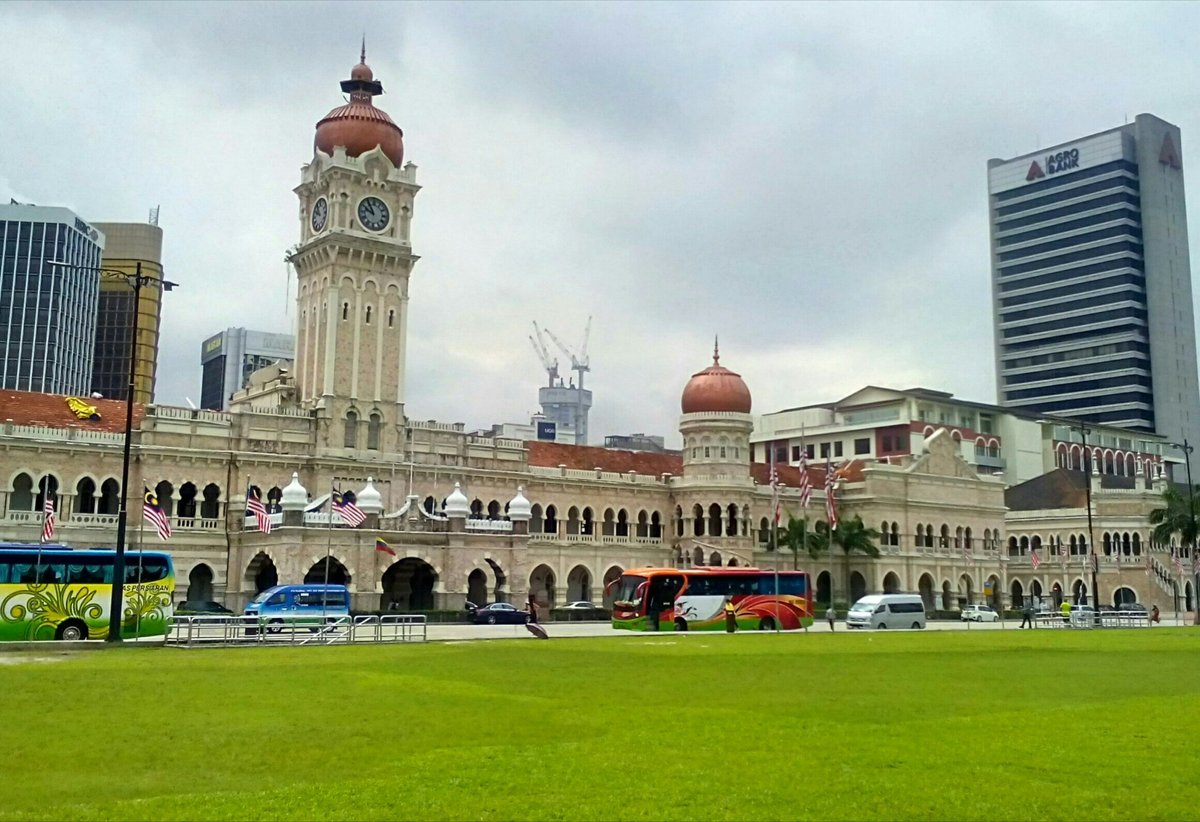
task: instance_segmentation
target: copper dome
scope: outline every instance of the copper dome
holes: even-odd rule
[[[701,371],[693,375],[684,389],[681,400],[681,406],[683,414],[713,412],[751,413],[751,395],[747,386],[740,376],[719,364],[719,352],[714,350],[713,364]]]
[[[356,157],[379,147],[395,166],[402,166],[404,157],[403,132],[386,113],[373,105],[372,97],[383,93],[382,84],[374,80],[372,70],[365,65],[365,52],[362,61],[352,69],[351,78],[341,82],[341,88],[351,96],[349,102],[334,109],[317,123],[313,147],[331,156],[337,146],[344,146],[348,156]]]

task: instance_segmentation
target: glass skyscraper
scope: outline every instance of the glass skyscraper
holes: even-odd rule
[[[1173,439],[1200,442],[1200,407],[1182,166],[1180,129],[1154,116],[1142,114],[1131,124],[1008,160],[990,160],[988,165],[995,345],[998,403],[1014,409],[1155,432]]]
[[[0,384],[6,389],[87,396],[91,385],[99,278],[96,272],[83,269],[100,265],[105,236],[68,209],[16,204],[0,205],[0,330],[5,348],[0,363]]]

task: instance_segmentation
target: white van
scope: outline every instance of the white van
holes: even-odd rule
[[[871,628],[876,629],[901,628],[924,629],[926,625],[925,607],[921,595],[911,594],[882,594],[863,597],[850,608],[845,623],[848,628]]]

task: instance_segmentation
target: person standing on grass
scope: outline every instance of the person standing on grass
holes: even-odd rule
[[[1024,628],[1028,627],[1032,630],[1033,624],[1033,619],[1034,613],[1033,606],[1031,601],[1027,601],[1024,606],[1022,613],[1022,621],[1019,627]]]
[[[831,632],[835,631],[835,625],[837,617],[837,613],[836,610],[831,603],[825,614],[825,617],[830,627]]]
[[[1064,598],[1060,606],[1060,611],[1064,624],[1069,623],[1071,608],[1070,601]]]

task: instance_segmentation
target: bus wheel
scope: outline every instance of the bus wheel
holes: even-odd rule
[[[276,619],[274,620],[270,620],[267,626],[267,632],[279,634],[283,628],[282,620]]]
[[[686,620],[682,618],[676,618],[674,622],[676,632],[685,632],[688,630],[688,626]]]
[[[881,630],[885,630],[887,627],[885,623],[880,623],[877,627],[877,629]]]
[[[920,623],[915,621],[912,625],[913,630],[914,629],[919,629],[922,627]]]
[[[70,620],[60,625],[56,633],[56,639],[66,641],[77,641],[87,639],[87,628],[85,624],[76,620]]]
[[[759,626],[759,630],[769,631],[770,630],[774,630],[775,624],[772,618],[768,617],[761,620]]]

